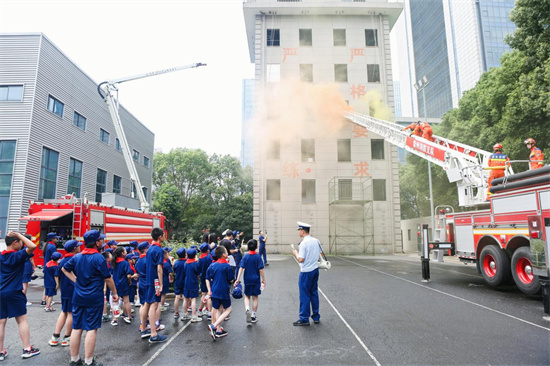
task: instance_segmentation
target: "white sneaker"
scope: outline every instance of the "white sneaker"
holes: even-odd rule
[[[193,316],[191,319],[191,321],[192,323],[201,322],[203,319],[197,316]]]
[[[32,305],[32,302],[27,302],[26,305],[27,307]]]
[[[250,310],[246,310],[246,321],[247,323],[251,323],[251,316],[252,318]]]
[[[136,307],[140,307],[141,306],[140,302],[136,300],[134,303],[135,308]]]
[[[160,309],[161,312],[163,312],[167,310],[167,307],[163,306],[161,306]]]
[[[164,305],[166,307],[168,307],[170,304],[168,302],[164,302],[163,306]]]
[[[131,313],[134,313],[136,311],[133,309],[131,309]]]

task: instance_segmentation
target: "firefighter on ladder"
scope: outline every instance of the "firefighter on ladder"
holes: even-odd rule
[[[433,142],[434,140],[433,135],[433,131],[431,126],[426,122],[422,122],[420,125],[422,133],[422,136],[423,138]]]
[[[507,155],[502,153],[503,146],[499,142],[493,146],[493,154],[490,155],[488,163],[488,167],[491,171],[488,179],[488,183],[487,198],[492,194],[490,191],[492,181],[496,178],[505,177],[505,170],[510,160]]]
[[[524,143],[529,150],[530,148],[529,162],[530,160],[530,170],[539,169],[537,168],[542,168],[544,164],[544,157],[542,152],[541,149],[535,146],[535,140],[532,138],[527,138],[524,142]]]
[[[411,135],[422,137],[423,132],[422,129],[421,125],[421,121],[418,121],[418,122],[410,124],[410,125],[402,129],[402,131],[411,130]]]

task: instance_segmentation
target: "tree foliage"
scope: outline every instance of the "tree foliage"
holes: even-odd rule
[[[434,129],[436,134],[488,151],[498,142],[504,146],[504,152],[513,160],[527,160],[529,153],[523,142],[528,136],[537,140],[537,146],[542,149],[547,161],[550,156],[550,2],[537,0],[518,0],[510,18],[516,23],[517,28],[513,35],[505,39],[513,50],[502,55],[500,67],[494,68],[483,74],[475,87],[465,93],[460,100],[458,108],[448,111],[442,118],[441,124]],[[430,215],[429,205],[424,198],[429,195],[426,162],[415,156],[407,156],[408,165],[402,168],[401,177],[402,214],[408,218]],[[449,183],[442,168],[432,166],[435,205],[440,204],[450,204],[456,207],[458,203],[455,185]],[[516,164],[513,169],[517,172],[528,169],[528,164]]]
[[[222,156],[216,155],[208,156],[203,150],[179,148],[166,153],[155,153],[153,179],[156,189],[153,197],[155,210],[164,212],[171,237],[180,240],[199,239],[203,231],[208,229],[213,232],[222,233],[226,228],[243,231],[247,237],[252,237],[252,211],[253,207],[252,188],[252,170],[248,167],[244,170],[240,165],[239,160],[228,155]]]

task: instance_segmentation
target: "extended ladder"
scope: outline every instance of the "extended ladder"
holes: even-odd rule
[[[345,116],[348,120],[381,136],[390,143],[425,159],[443,168],[450,182],[456,182],[458,187],[459,201],[459,206],[473,206],[487,203],[486,199],[487,191],[487,172],[483,169],[487,167],[491,153],[454,141],[434,135],[434,142],[415,136],[410,136],[408,132],[402,131],[402,127],[394,123],[378,119],[365,115],[349,111]],[[511,167],[506,173],[512,174]]]
[[[72,235],[73,239],[77,239],[82,237],[83,233],[81,232],[82,212],[83,208],[83,204],[82,199],[78,198],[75,198],[73,204],[73,214],[72,231]]]

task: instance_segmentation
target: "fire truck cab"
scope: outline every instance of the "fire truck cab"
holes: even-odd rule
[[[536,256],[539,267],[541,262],[541,243],[545,243],[547,254],[548,250],[550,211],[550,165],[540,169],[525,172],[493,180],[490,199],[490,209],[458,213],[447,217],[448,232],[453,233],[457,258],[466,263],[476,263],[478,271],[482,274],[486,282],[493,287],[515,283],[520,290],[526,294],[531,295],[538,293],[541,286],[539,278],[533,267],[531,241],[534,235],[540,240]],[[533,234],[533,221],[540,229]],[[547,260],[544,264],[548,275]],[[449,234],[448,240],[452,241]],[[546,229],[541,228],[546,225]]]

